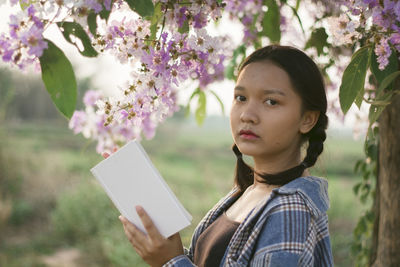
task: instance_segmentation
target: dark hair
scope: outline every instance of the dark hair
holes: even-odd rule
[[[302,135],[302,143],[308,141],[307,153],[304,159],[299,165],[275,174],[257,173],[262,179],[261,182],[273,185],[283,185],[301,176],[305,169],[314,165],[318,157],[323,152],[323,144],[326,138],[326,131],[328,124],[328,118],[326,114],[327,108],[327,102],[323,78],[317,66],[312,59],[303,52],[296,48],[288,46],[275,45],[271,45],[259,49],[255,51],[245,59],[239,68],[239,74],[246,65],[255,62],[269,61],[286,71],[290,78],[292,85],[302,100],[302,113],[307,110],[313,110],[320,111],[318,121],[310,131]],[[243,191],[254,182],[254,170],[243,161],[242,154],[234,143],[232,149],[236,156],[237,160],[235,175],[235,182],[241,191]]]

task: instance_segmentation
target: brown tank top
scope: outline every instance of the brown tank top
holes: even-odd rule
[[[222,259],[224,255],[229,243],[233,235],[240,224],[239,222],[236,222],[228,218],[225,212],[220,216],[202,233],[200,235],[197,241],[194,252],[194,264],[201,267],[214,267],[219,266]]]

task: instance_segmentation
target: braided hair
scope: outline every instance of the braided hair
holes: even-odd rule
[[[311,167],[315,164],[319,156],[323,150],[323,144],[326,138],[326,131],[328,124],[328,118],[326,114],[327,108],[327,102],[325,88],[323,78],[317,66],[312,59],[303,52],[296,48],[289,46],[271,45],[259,49],[255,51],[245,59],[239,68],[239,73],[249,64],[255,62],[269,61],[286,71],[296,92],[300,95],[302,102],[301,112],[303,113],[307,110],[311,110],[320,111],[318,119],[313,128],[302,136],[301,143],[308,141],[308,146],[306,155],[302,162],[296,166],[278,173],[271,174],[254,172],[256,171],[244,162],[242,154],[236,144],[233,144],[232,149],[237,158],[235,174],[235,183],[242,192],[253,183],[255,174],[262,178],[261,182],[272,185],[283,185],[301,176],[306,168]]]

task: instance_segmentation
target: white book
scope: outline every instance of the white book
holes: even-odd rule
[[[140,218],[136,212],[135,205],[141,205],[148,214],[161,234],[166,238],[172,235],[190,225],[192,217],[184,208],[152,163],[147,154],[139,142],[134,140],[129,142],[117,151],[91,169],[92,174],[96,177],[114,204],[122,215],[144,232],[146,232]]]

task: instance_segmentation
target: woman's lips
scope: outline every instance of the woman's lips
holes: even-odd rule
[[[251,131],[249,130],[241,130],[239,133],[240,137],[245,139],[252,140],[259,138],[260,137]]]

